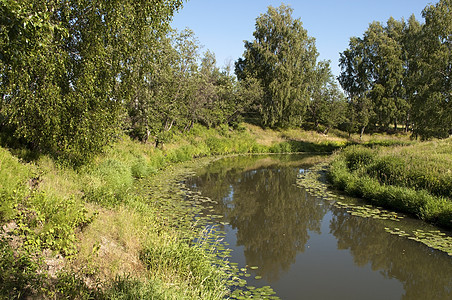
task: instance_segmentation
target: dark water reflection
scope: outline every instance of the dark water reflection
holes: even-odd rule
[[[189,187],[218,202],[214,207],[214,213],[224,215],[221,221],[230,223],[223,228],[226,233],[226,240],[234,251],[231,259],[239,264],[259,267],[251,274],[262,276],[261,280],[249,280],[250,284],[256,286],[271,285],[281,299],[452,299],[452,258],[445,254],[408,239],[388,234],[384,229],[383,223],[378,220],[351,216],[344,209],[336,208],[324,200],[314,197],[295,185],[297,175],[316,161],[318,157],[288,155],[263,157],[237,157],[220,160],[210,165],[197,176],[186,181]]]

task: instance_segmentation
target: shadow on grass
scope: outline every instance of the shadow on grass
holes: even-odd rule
[[[326,141],[319,143],[290,139],[286,136],[282,136],[288,140],[274,145],[270,147],[270,152],[276,153],[293,152],[300,152],[323,153],[330,153],[335,151],[348,145],[352,143],[340,143],[332,141]]]

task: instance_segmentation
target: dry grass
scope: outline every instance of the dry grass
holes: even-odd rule
[[[298,129],[290,129],[283,131],[283,135],[288,139],[290,139],[300,141],[304,141],[313,143],[332,142],[338,142],[343,143],[347,142],[347,139],[333,135],[334,134],[325,135],[325,134],[314,131],[306,131]]]
[[[279,143],[285,141],[285,140],[282,136],[281,132],[276,131],[269,129],[264,129],[258,126],[250,124],[244,123],[245,127],[249,132],[256,140],[257,143],[264,146],[270,146],[276,143]]]
[[[100,213],[90,225],[78,234],[79,246],[79,252],[76,259],[72,263],[72,268],[86,274],[92,274],[96,276],[95,281],[106,282],[111,282],[118,276],[122,276],[126,273],[134,278],[146,279],[146,269],[139,257],[142,246],[146,237],[146,225],[141,218],[139,214],[127,208],[122,207],[114,210],[109,210],[91,205],[91,209],[97,209]]]
[[[276,143],[280,143],[289,140],[302,141],[319,144],[323,142],[335,142],[344,143],[348,141],[346,138],[337,136],[331,133],[328,135],[314,131],[308,131],[300,129],[288,129],[279,131],[270,129],[264,129],[258,126],[250,124],[243,124],[246,128],[255,139],[256,139],[257,143],[266,146],[270,146]]]
[[[37,163],[39,166],[40,171],[39,182],[39,189],[47,194],[63,198],[70,196],[76,196],[81,197],[82,195],[80,188],[79,177],[77,173],[73,170],[69,168],[62,168],[58,167],[52,159],[47,156],[43,156]]]

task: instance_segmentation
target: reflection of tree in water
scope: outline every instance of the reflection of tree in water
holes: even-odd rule
[[[303,252],[309,238],[308,231],[320,231],[320,224],[327,210],[322,206],[318,206],[316,201],[307,198],[306,193],[294,185],[298,169],[285,167],[279,168],[274,166],[272,167],[246,171],[229,170],[226,174],[212,173],[201,176],[197,184],[204,195],[220,201],[215,211],[225,216],[225,220],[229,222],[233,228],[237,230],[237,244],[245,247],[245,255],[247,264],[251,266],[255,265],[259,266],[258,273],[270,280],[277,280],[281,271],[288,270],[289,266],[294,263],[297,252]]]
[[[421,244],[401,237],[391,236],[381,226],[375,226],[375,220],[366,218],[359,218],[351,217],[342,210],[332,208],[335,213],[330,225],[331,231],[338,240],[338,249],[349,249],[357,265],[363,266],[370,263],[373,270],[379,270],[386,278],[396,278],[404,285],[405,293],[402,299],[452,299],[452,260],[447,254],[432,250]]]

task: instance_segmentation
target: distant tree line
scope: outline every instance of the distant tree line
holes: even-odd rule
[[[426,19],[423,25],[412,15],[407,21],[390,18],[385,25],[378,22],[371,23],[362,37],[351,37],[348,48],[340,54],[341,73],[338,79],[343,89],[347,93],[350,105],[349,122],[350,129],[363,131],[368,127],[386,130],[392,124],[395,128],[402,124],[407,131],[412,130],[413,135],[425,139],[433,137],[441,138],[448,137],[452,128],[452,87],[451,83],[452,63],[452,0],[441,0],[435,5],[428,5],[421,14]]]
[[[171,17],[182,5],[183,0],[48,0],[2,0],[0,5],[0,136],[2,143],[19,143],[37,151],[49,153],[77,162],[85,160],[113,141],[124,132],[144,142],[159,144],[166,141],[174,130],[189,130],[196,122],[209,127],[235,123],[245,118],[269,127],[305,126],[309,124],[326,133],[333,127],[345,128],[351,132],[368,127],[404,124],[422,137],[443,136],[451,128],[450,79],[451,66],[450,61],[450,0],[444,0],[423,10],[427,24],[421,25],[412,17],[407,24],[390,19],[386,28],[374,22],[363,38],[351,38],[349,49],[341,53],[342,72],[339,80],[349,99],[343,94],[331,72],[329,62],[319,61],[314,38],[309,37],[300,20],[292,18],[292,9],[284,5],[277,8],[269,7],[267,12],[257,18],[253,41],[246,41],[244,56],[235,63],[235,76],[231,65],[221,69],[217,67],[215,55],[209,51],[200,54],[201,47],[192,30],[174,31],[170,28]]]

